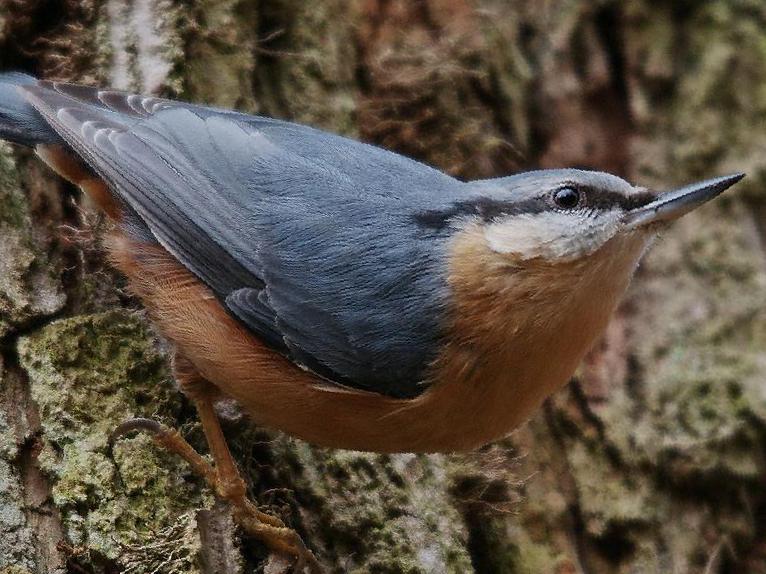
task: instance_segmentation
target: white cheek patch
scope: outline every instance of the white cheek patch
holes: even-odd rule
[[[498,253],[513,255],[522,259],[542,258],[548,260],[572,259],[588,254],[602,245],[615,232],[617,217],[610,217],[611,214],[602,214],[597,218],[584,214],[551,211],[542,213],[515,215],[487,225],[484,232],[489,248]]]

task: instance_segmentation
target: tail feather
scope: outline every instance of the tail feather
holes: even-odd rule
[[[60,138],[37,111],[30,105],[17,87],[23,85],[33,84],[37,82],[35,78],[29,75],[17,72],[0,73],[0,139],[32,147],[41,143],[54,143],[61,142]]]

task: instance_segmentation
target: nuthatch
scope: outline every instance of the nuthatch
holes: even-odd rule
[[[293,123],[152,97],[39,80],[20,74],[0,75],[0,137],[32,147],[49,166],[90,194],[115,223],[108,252],[175,349],[174,372],[179,383],[197,405],[216,465],[213,469],[175,433],[145,420],[131,421],[122,430],[141,428],[155,431],[156,439],[188,459],[234,507],[237,519],[274,547],[312,558],[294,533],[250,503],[225,443],[212,405],[219,393],[235,398],[258,423],[325,446],[383,452],[465,451],[506,435],[567,381],[603,329],[653,236],[666,224],[712,198],[742,178],[742,173],[713,179],[662,194],[636,187],[611,174],[570,169],[534,171],[496,179],[462,182],[425,165],[381,149]]]

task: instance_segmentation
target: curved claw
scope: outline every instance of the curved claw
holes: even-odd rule
[[[114,447],[115,442],[119,439],[134,431],[141,431],[149,433],[153,435],[157,438],[162,438],[171,433],[170,429],[161,423],[151,419],[137,417],[125,421],[116,427],[110,434],[108,438],[108,444],[110,449]]]
[[[177,431],[168,427],[161,423],[151,419],[139,417],[127,420],[116,427],[108,437],[108,446],[111,452],[117,440],[134,431],[146,432],[151,435],[155,442],[165,449],[180,456],[189,463],[197,474],[201,476],[212,485],[216,484],[216,471]]]

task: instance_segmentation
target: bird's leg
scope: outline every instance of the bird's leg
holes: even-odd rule
[[[294,530],[285,526],[282,520],[260,510],[246,495],[246,485],[229,450],[214,408],[215,388],[196,371],[190,362],[176,354],[173,361],[174,376],[181,387],[194,403],[197,409],[205,436],[214,461],[214,466],[209,463],[176,431],[150,419],[132,419],[119,426],[112,435],[112,441],[129,432],[136,430],[149,432],[158,444],[186,460],[198,475],[202,476],[218,496],[230,503],[235,521],[248,533],[261,541],[273,550],[296,557],[295,572],[303,573],[307,567],[312,574],[321,573],[321,567],[313,554],[305,545],[299,534]]]

